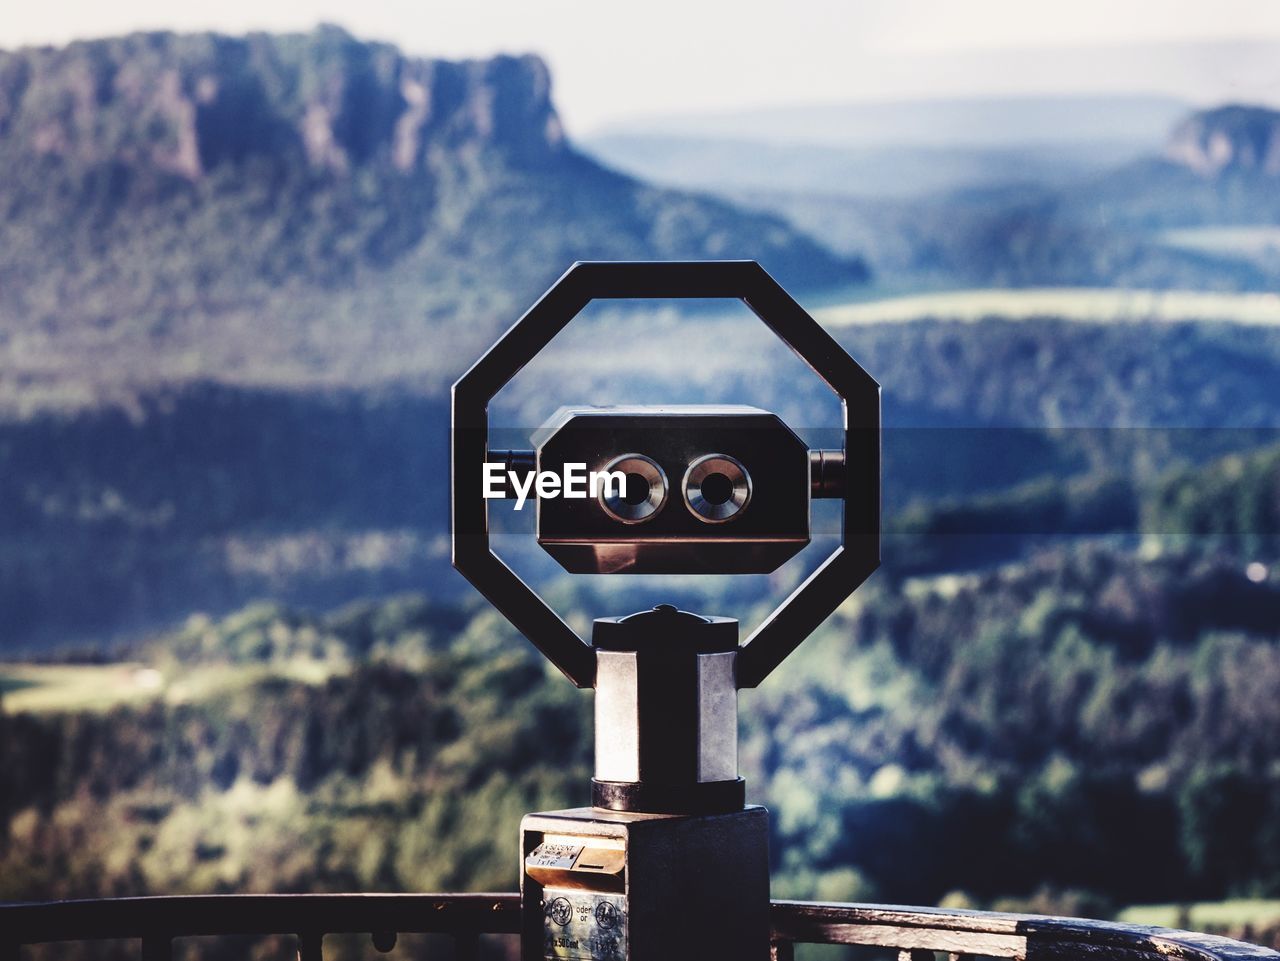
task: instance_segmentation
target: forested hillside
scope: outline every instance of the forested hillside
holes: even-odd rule
[[[34,414],[20,423],[0,424],[0,611],[0,650],[94,642],[169,624],[195,609],[226,612],[260,596],[315,607],[430,585],[435,596],[452,597],[465,586],[447,567],[446,402],[405,390],[303,392],[237,389],[208,384],[150,393],[128,407]],[[942,535],[886,549],[906,570],[936,569],[1018,549],[1006,533],[1081,534],[1140,529],[1136,497],[1168,469],[1276,441],[1280,417],[1280,331],[1224,325],[1097,325],[1043,319],[1034,321],[932,322],[843,329],[840,338],[885,387],[885,500],[890,530],[943,534],[950,526],[997,535],[983,550]],[[517,410],[590,400],[674,398],[686,402],[754,402],[778,411],[804,432],[824,409],[820,382],[756,374],[755,342],[739,340],[747,320],[689,319],[676,328],[724,346],[717,352],[665,350],[663,364],[622,377],[602,347],[639,320],[625,315],[588,344],[590,358],[573,353],[521,380],[511,405]],[[1074,513],[1056,508],[1069,493],[1058,480],[1078,481]],[[983,507],[972,496],[1010,492]],[[963,521],[947,498],[963,499]]]
[[[743,761],[752,796],[773,808],[776,894],[918,901],[1037,898],[1037,905],[1088,904],[1093,912],[1132,902],[1280,893],[1276,843],[1280,597],[1280,508],[1275,482],[1280,451],[1274,449],[1168,473],[1132,507],[1156,529],[1135,552],[1131,534],[1034,545],[1024,559],[972,570],[973,554],[952,556],[939,575],[905,576],[901,535],[890,536],[888,564],[758,691],[743,695]],[[582,802],[590,765],[590,695],[573,689],[486,605],[406,596],[317,614],[261,603],[219,621],[196,614],[182,628],[91,658],[0,669],[0,898],[195,891],[481,888],[514,884],[514,823],[524,810]],[[634,607],[625,584],[608,593],[563,582],[555,598],[577,617]],[[670,599],[701,609],[755,616],[742,594],[716,596],[704,590]],[[971,519],[983,502],[951,509]]]
[[[988,573],[904,581],[880,574],[760,690],[743,696],[743,762],[751,797],[773,808],[775,894],[905,901],[1084,898],[1094,907],[1177,898],[1280,894],[1275,769],[1280,720],[1275,698],[1280,589],[1272,552],[1260,576],[1242,554],[1198,544],[1140,558],[1110,545],[1052,548]],[[121,679],[120,703],[78,710],[72,692],[30,714],[38,678],[9,678],[2,725],[3,897],[199,891],[486,888],[514,884],[515,825],[522,811],[583,801],[589,774],[589,694],[575,691],[488,610],[405,598],[316,616],[261,605],[219,622],[194,617],[181,631],[132,648],[124,667],[81,667]]]

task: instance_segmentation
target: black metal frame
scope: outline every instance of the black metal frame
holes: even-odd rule
[[[482,495],[483,466],[487,457],[489,400],[594,299],[739,299],[836,392],[841,401],[848,480],[843,503],[843,543],[749,636],[738,657],[738,687],[756,687],[880,565],[880,385],[755,261],[710,261],[706,262],[591,262],[574,264],[452,387],[451,517],[454,566],[577,687],[592,687],[596,664],[592,648],[490,549],[487,504]]]

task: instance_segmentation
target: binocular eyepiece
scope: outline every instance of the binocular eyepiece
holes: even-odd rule
[[[682,487],[685,505],[700,520],[706,523],[722,523],[734,520],[746,509],[751,499],[752,485],[750,474],[740,461],[726,454],[707,454],[691,463],[683,478]]]
[[[605,481],[600,486],[598,496],[599,504],[606,513],[623,524],[639,524],[649,521],[665,507],[668,499],[669,487],[667,476],[659,464],[643,454],[629,453],[615,458],[604,466]]]
[[[535,450],[490,452],[490,462],[504,465],[517,491],[536,492],[538,543],[571,573],[770,573],[810,542],[810,497],[843,497],[842,485],[835,482],[844,459],[841,451],[811,451],[776,415],[749,406],[564,408],[534,435]]]
[[[671,492],[667,474],[657,462],[644,454],[627,453],[613,459],[603,469],[604,480],[598,483],[597,499],[602,509],[620,523],[637,525],[650,521],[667,506]],[[751,498],[752,484],[749,472],[737,459],[725,454],[713,453],[696,458],[685,470],[680,487],[684,506],[700,521],[710,524],[732,521],[744,511]]]

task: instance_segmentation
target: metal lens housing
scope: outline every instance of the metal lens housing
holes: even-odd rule
[[[741,462],[731,456],[716,453],[702,456],[692,462],[686,471],[682,484],[684,500],[692,513],[700,520],[710,524],[726,522],[738,516],[749,504],[752,493],[752,482],[749,474]]]
[[[628,453],[615,458],[604,467],[604,471],[609,473],[620,472],[626,476],[626,481],[619,487],[602,483],[598,496],[599,503],[605,512],[617,521],[626,524],[637,524],[648,520],[654,516],[664,507],[667,500],[669,487],[666,475],[662,469],[653,459],[640,454]],[[630,497],[633,475],[648,483],[648,489],[643,498]]]
[[[756,408],[724,405],[564,408],[533,435],[537,470],[567,477],[585,467],[597,482],[589,497],[545,497],[537,500],[537,541],[568,573],[671,574],[770,573],[809,544],[813,472],[809,447],[775,415]],[[686,505],[682,482],[691,465],[713,451],[723,462],[706,464],[696,507]],[[619,473],[633,472],[625,493],[603,491],[600,473],[606,469]],[[660,490],[651,490],[662,472],[669,484],[663,506]],[[749,487],[742,487],[743,464],[750,469]],[[639,506],[648,494],[649,506]]]

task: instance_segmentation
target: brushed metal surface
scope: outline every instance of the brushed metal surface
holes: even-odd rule
[[[697,658],[698,684],[698,782],[723,781],[736,779],[738,775],[738,737],[737,692],[735,676],[736,651],[732,652],[699,654]]]
[[[608,781],[640,781],[640,734],[639,725],[637,653],[628,651],[602,651],[596,651],[595,716],[595,778]]]

